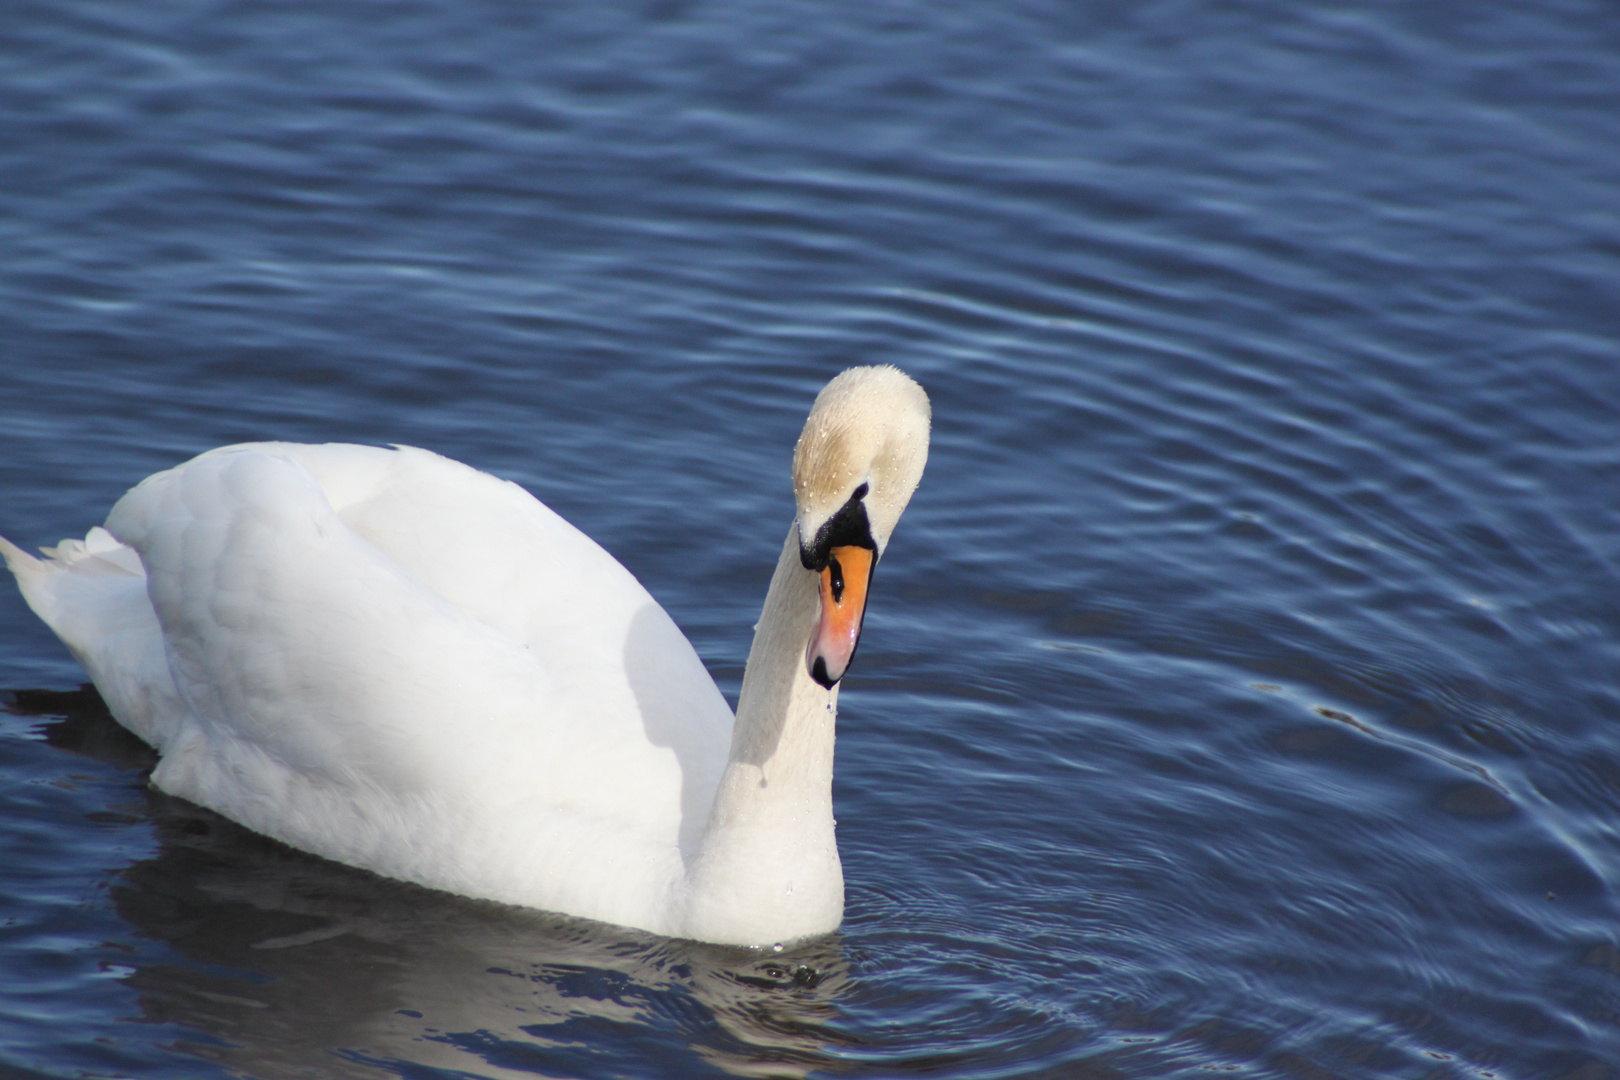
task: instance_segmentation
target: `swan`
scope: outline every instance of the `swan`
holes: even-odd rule
[[[792,457],[796,511],[757,622],[735,718],[686,637],[637,580],[607,552],[520,487],[420,448],[258,443],[220,447],[143,481],[118,500],[104,524],[35,557],[0,537],[0,548],[28,603],[81,662],[119,722],[160,751],[151,783],[303,851],[431,888],[706,942],[757,947],[828,933],[841,924],[844,891],[831,802],[836,694],[858,642],[871,574],[925,468],[931,419],[927,394],[899,369],[881,365],[842,372],[818,394]]]

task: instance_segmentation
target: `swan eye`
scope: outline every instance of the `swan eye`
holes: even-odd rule
[[[829,556],[827,569],[829,576],[829,586],[834,603],[841,603],[845,586],[841,565],[835,556]]]

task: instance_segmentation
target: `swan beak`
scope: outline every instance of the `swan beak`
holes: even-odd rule
[[[871,548],[849,545],[831,549],[827,564],[819,573],[820,606],[818,619],[807,646],[806,661],[808,672],[814,681],[830,690],[846,673],[859,640],[875,553]]]

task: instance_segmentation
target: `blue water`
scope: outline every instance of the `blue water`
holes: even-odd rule
[[[151,758],[104,715],[67,652],[0,582],[0,1077],[785,1076],[1451,1078],[1597,1080],[1620,1075],[1620,24],[1602,2],[1001,4],[661,2],[615,4],[16,0],[0,26],[0,532],[27,545],[83,534],[135,480],[217,444],[255,438],[421,444],[523,484],[618,555],[671,611],[732,699],[791,504],[788,455],[815,389],[850,363],[896,362],[926,385],[937,418],[930,469],[884,560],[857,665],[842,691],[835,799],[850,902],[841,933],[776,955],[693,945],[411,889],[288,851],[144,785]]]

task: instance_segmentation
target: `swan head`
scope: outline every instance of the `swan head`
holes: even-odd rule
[[[917,383],[893,366],[852,368],[835,377],[818,395],[795,450],[793,468],[800,559],[805,568],[819,575],[819,613],[806,650],[807,671],[816,682],[830,690],[845,674],[858,642],[871,574],[922,475],[928,452],[931,412],[927,395]]]

